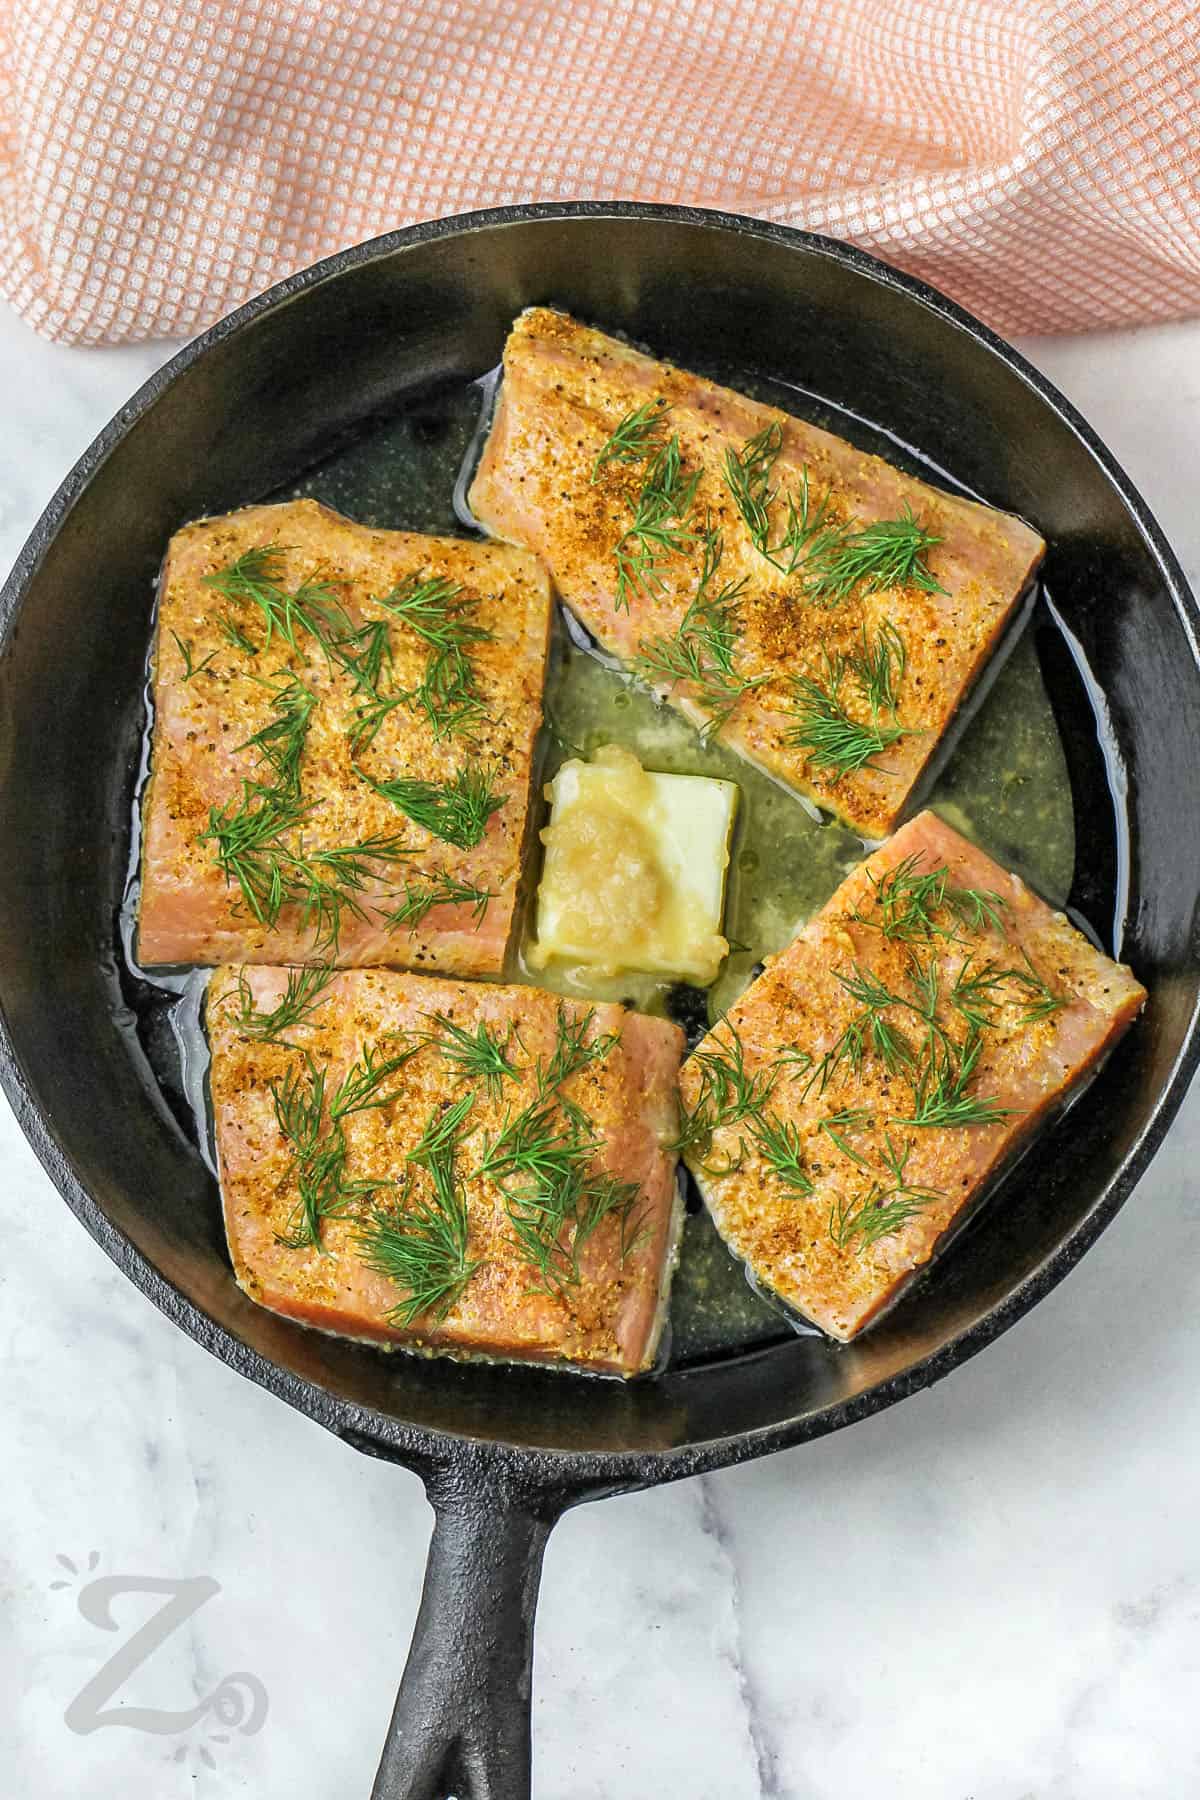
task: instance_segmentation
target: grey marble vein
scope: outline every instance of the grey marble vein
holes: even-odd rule
[[[734,1540],[724,1519],[719,1496],[711,1477],[701,1477],[699,1481],[702,1497],[702,1519],[704,1531],[715,1541],[728,1566],[734,1629],[730,1657],[745,1715],[747,1730],[753,1747],[759,1790],[763,1800],[801,1800],[797,1790],[785,1791],[781,1783],[777,1757],[762,1712],[762,1708],[745,1655],[741,1583]]]

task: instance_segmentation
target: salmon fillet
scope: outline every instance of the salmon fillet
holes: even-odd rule
[[[152,685],[154,715],[150,778],[144,802],[138,953],[142,964],[335,961],[343,965],[395,964],[484,976],[500,972],[511,930],[527,825],[532,751],[539,720],[552,600],[545,571],[532,556],[506,547],[368,529],[308,499],[198,521],[172,537],[161,578]],[[455,843],[411,818],[372,783],[413,779],[441,792],[463,779],[484,781],[485,823],[453,824]],[[465,671],[470,710],[440,737],[420,699],[439,651],[428,639],[447,623],[468,633],[462,665],[443,659],[441,674]],[[239,831],[263,826],[262,787],[286,796],[286,828],[251,846],[238,866]],[[257,585],[277,614],[270,627],[247,585],[227,575],[273,546]],[[415,614],[425,637],[403,609],[422,583],[435,611]],[[249,896],[237,868],[249,868]]]
[[[676,1026],[605,1004],[588,1008],[532,988],[466,984],[374,970],[323,975],[297,1021],[282,1027],[271,1015],[296,987],[299,972],[247,965],[214,973],[207,1002],[213,1108],[226,1229],[237,1281],[255,1302],[308,1325],[381,1344],[459,1355],[562,1363],[629,1377],[654,1363],[681,1223],[676,1179],[677,1079],[684,1038]],[[380,1267],[379,1244],[411,1252],[421,1215],[442,1194],[441,1224],[461,1205],[461,1255],[430,1264],[444,1286],[435,1305],[414,1311],[416,1287],[395,1279],[395,1261]],[[545,1142],[571,1143],[566,1166],[586,1178],[571,1207],[554,1201],[554,1152]],[[546,1181],[537,1189],[517,1149],[540,1142]],[[448,1164],[420,1148],[441,1125],[453,1138]],[[486,1030],[488,1075],[450,1026],[476,1040]],[[304,1200],[331,1165],[336,1177],[305,1213]],[[315,1081],[323,1083],[314,1124],[311,1108]],[[343,1094],[363,1103],[339,1112]]]
[[[560,593],[596,638],[699,724],[718,725],[731,748],[872,839],[893,830],[944,733],[1000,639],[1045,550],[1041,537],[1016,518],[933,488],[819,428],[646,355],[554,311],[537,307],[519,316],[505,347],[503,378],[491,431],[469,496],[473,513],[491,532],[544,556]],[[666,547],[651,515],[639,536],[637,513],[658,449],[678,448],[680,512],[666,511]],[[732,454],[761,507],[761,548],[735,501],[728,468]],[[679,646],[680,633],[701,662],[694,674],[664,672],[661,645]],[[702,583],[706,545],[721,552],[703,594],[723,597],[718,613],[689,611]],[[833,762],[826,698],[856,729]],[[618,549],[644,571],[618,589]],[[886,542],[900,552],[900,580],[884,553]],[[890,680],[878,686],[880,655],[890,662]],[[915,560],[902,547],[931,540]],[[868,572],[845,585],[856,565]]]
[[[701,1043],[681,1070],[685,1155],[720,1233],[757,1282],[837,1339],[852,1339],[893,1301],[1051,1110],[1062,1102],[1130,1025],[1147,996],[1129,970],[1096,951],[1068,921],[930,812],[923,812],[859,867]]]

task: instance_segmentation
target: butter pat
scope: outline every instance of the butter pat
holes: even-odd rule
[[[546,789],[552,815],[541,835],[546,853],[537,902],[537,941],[527,958],[535,969],[552,962],[586,966],[609,976],[628,971],[659,973],[703,986],[713,982],[729,946],[721,934],[726,870],[739,790],[734,783],[703,777],[649,772],[629,750],[612,744],[599,749],[591,762],[567,761]]]

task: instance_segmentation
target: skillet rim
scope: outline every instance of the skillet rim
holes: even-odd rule
[[[1200,1062],[1200,996],[1192,1008],[1179,1054],[1126,1158],[1071,1234],[988,1312],[932,1354],[847,1401],[758,1428],[666,1448],[618,1452],[525,1447],[415,1425],[335,1395],[243,1343],[167,1280],[111,1222],[79,1181],[27,1081],[0,1005],[0,1085],[39,1161],[74,1214],[122,1273],[176,1326],[219,1360],[363,1451],[427,1471],[462,1454],[482,1454],[528,1484],[583,1491],[646,1486],[746,1461],[838,1430],[931,1386],[989,1345],[1059,1284],[1116,1216],[1159,1148]],[[44,556],[95,473],[177,377],[215,346],[272,310],[353,268],[435,239],[544,220],[618,218],[673,222],[747,236],[839,262],[884,288],[918,302],[1007,366],[1068,429],[1101,468],[1157,565],[1196,663],[1200,668],[1200,606],[1147,502],[1093,429],[1059,390],[993,330],[930,285],[849,244],[801,229],[719,210],[630,201],[548,201],[483,209],[410,225],[332,254],[246,301],[177,351],[136,390],[77,460],[34,525],[0,592],[0,658]]]

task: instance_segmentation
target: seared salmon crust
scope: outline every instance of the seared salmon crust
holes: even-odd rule
[[[924,812],[857,868],[696,1049],[681,1071],[688,1163],[723,1239],[760,1285],[838,1339],[849,1340],[877,1317],[987,1189],[1047,1114],[1058,1107],[1132,1022],[1147,996],[1130,971],[1097,951],[1067,920],[930,812]]]
[[[677,1079],[684,1038],[676,1026],[610,1005],[587,1007],[529,987],[450,982],[376,970],[334,973],[314,995],[299,1022],[264,1040],[265,1025],[295,982],[295,971],[249,965],[215,971],[207,1000],[213,1108],[227,1236],[237,1280],[255,1302],[309,1325],[376,1343],[457,1355],[561,1363],[628,1377],[656,1359],[681,1219],[676,1179]],[[574,1131],[585,1141],[589,1192],[621,1205],[592,1210],[590,1227],[564,1229],[541,1271],[523,1250],[515,1220],[529,1222],[541,1197],[502,1157],[528,1121],[560,1143]],[[436,1198],[439,1165],[462,1206],[466,1240],[439,1304],[414,1314],[411,1291],[378,1266],[379,1238],[412,1246],[412,1223]],[[463,1032],[478,1042],[481,1031],[499,1050],[504,1067],[489,1052],[490,1082],[463,1060]],[[306,1228],[301,1182],[326,1179],[313,1235]],[[426,1148],[440,1130],[451,1151],[440,1166]],[[327,1179],[333,1145],[340,1157],[334,1194]],[[373,1087],[370,1074],[395,1063]]]
[[[502,384],[491,430],[470,494],[472,513],[494,534],[544,557],[560,593],[599,642],[699,723],[717,721],[729,747],[870,838],[884,838],[902,816],[943,735],[996,647],[1045,551],[1042,539],[1019,519],[930,486],[818,427],[651,357],[553,310],[534,308],[520,315],[506,343]],[[706,680],[657,669],[664,642],[677,655],[680,632]],[[722,600],[717,612],[689,613],[702,585],[705,544],[721,553],[703,597]],[[675,445],[679,466],[654,460]],[[844,737],[842,713],[859,729]],[[880,686],[880,656],[891,660]],[[747,520],[759,519],[758,544]]]
[[[552,600],[545,571],[532,556],[503,546],[366,528],[311,500],[301,500],[198,521],[174,535],[164,564],[153,662],[151,771],[144,802],[138,954],[144,966],[224,962],[389,964],[483,977],[500,973],[509,939],[527,827],[533,746],[539,723]],[[422,792],[462,781],[465,770],[490,809],[478,830],[472,817],[449,840],[407,815],[377,784],[418,782]],[[464,661],[438,664],[442,685],[465,668],[471,714],[446,730],[452,709],[419,704],[445,621],[467,632]],[[286,789],[288,829],[244,846],[265,818],[260,788]],[[433,597],[434,613],[409,615],[403,606],[422,585]],[[277,612],[269,627],[254,590]],[[282,905],[270,883],[291,884]]]

